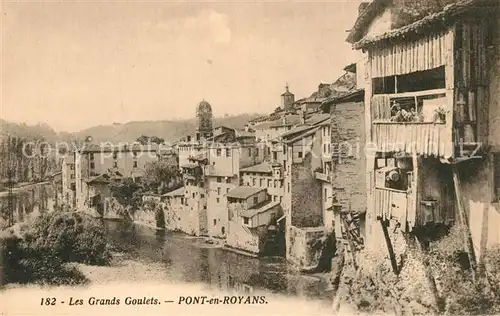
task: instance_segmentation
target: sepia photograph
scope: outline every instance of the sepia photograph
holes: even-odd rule
[[[362,315],[500,315],[500,0],[311,0],[0,0],[0,315],[230,315],[337,316]]]

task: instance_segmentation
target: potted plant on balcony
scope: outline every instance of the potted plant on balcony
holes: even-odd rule
[[[445,123],[446,121],[446,115],[448,112],[447,110],[441,107],[440,107],[435,110],[435,115],[434,122],[437,123]]]

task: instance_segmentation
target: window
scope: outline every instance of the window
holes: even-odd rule
[[[500,153],[494,153],[493,156],[493,173],[494,177],[493,181],[494,189],[494,201],[496,202],[500,202]]]
[[[265,179],[261,178],[260,181],[260,187],[263,187],[264,185],[264,183]]]
[[[221,193],[221,189],[219,186],[217,189],[217,194],[220,195]]]
[[[93,162],[90,163],[90,168],[93,169],[95,168],[95,163]]]
[[[74,170],[74,165],[70,165],[70,170]]]
[[[220,157],[221,155],[222,149],[221,148],[217,148],[216,153],[217,157]]]
[[[327,190],[325,187],[324,192],[324,198],[326,202],[327,199]]]
[[[276,195],[274,196],[273,197],[273,201],[276,202],[278,197]]]
[[[286,147],[287,146],[283,145],[283,154],[286,155]]]
[[[221,233],[224,234],[225,234],[225,228],[223,225],[221,228]]]
[[[258,196],[254,196],[256,197],[253,197],[253,202],[254,206],[256,204],[258,204]]]
[[[192,193],[192,197],[194,200],[195,196],[195,193]]]
[[[217,182],[220,183],[222,182],[222,178],[221,177],[217,177]]]
[[[117,168],[118,167],[118,163],[116,161],[113,163],[113,167]]]
[[[200,198],[205,198],[205,196],[206,195],[202,194],[201,193]]]
[[[217,223],[217,219],[214,219],[213,222],[214,227]]]
[[[267,187],[270,187],[268,188],[272,187],[272,180],[270,179],[268,179],[267,183]]]
[[[181,204],[184,204],[184,197],[181,197]]]
[[[256,186],[256,178],[252,178],[252,185],[255,186]]]
[[[251,157],[252,155],[252,148],[248,148],[248,156]]]
[[[117,159],[118,154],[119,153],[115,152],[113,154],[113,159]]]
[[[303,154],[300,150],[298,153],[298,158],[302,158]]]
[[[271,154],[271,150],[269,146],[267,149],[267,154],[270,155]]]
[[[137,161],[134,161],[133,163],[133,167],[136,167],[134,168],[138,167],[138,165]]]
[[[94,160],[94,154],[92,153],[89,154],[89,159],[92,160]]]
[[[133,153],[133,157],[137,157],[137,152],[134,151]]]
[[[220,199],[218,198],[216,198],[216,202],[219,203],[220,203]]]
[[[70,176],[71,179],[74,179],[75,177],[74,173],[73,175],[72,173]]]
[[[273,160],[277,160],[277,152],[273,152]]]
[[[231,183],[231,179],[230,178],[226,178],[226,183]]]
[[[207,209],[207,205],[204,205],[203,208],[205,211]]]
[[[226,157],[231,157],[231,152],[229,148],[226,148],[225,152],[226,150]]]
[[[226,191],[226,193],[229,193],[230,189],[231,188],[227,188]]]
[[[249,223],[249,218],[247,217],[243,217],[243,223],[246,225],[250,224]]]
[[[290,183],[287,183],[287,190],[289,194],[290,192]]]
[[[282,203],[283,197],[281,196],[279,197],[280,203]]]

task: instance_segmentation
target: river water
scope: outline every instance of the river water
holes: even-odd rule
[[[327,275],[302,275],[292,269],[283,258],[277,257],[253,258],[227,251],[208,244],[201,239],[173,232],[157,231],[151,228],[122,221],[103,220],[108,241],[117,251],[121,252],[135,260],[165,264],[167,273],[167,279],[175,282],[204,284],[223,290],[227,289],[245,292],[260,292],[305,298],[309,300],[316,300],[322,304],[331,304],[333,294],[330,288]]]

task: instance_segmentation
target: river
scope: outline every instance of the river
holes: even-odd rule
[[[116,250],[135,260],[165,264],[166,268],[167,278],[175,282],[204,284],[223,290],[229,289],[245,292],[252,292],[257,291],[272,294],[280,294],[288,296],[296,296],[310,300],[318,300],[325,304],[331,304],[333,294],[326,274],[310,275],[302,275],[291,268],[286,262],[284,258],[276,257],[252,258],[215,247],[206,243],[201,239],[173,232],[157,231],[148,227],[137,225],[123,221],[103,220],[106,231],[107,240]]]

